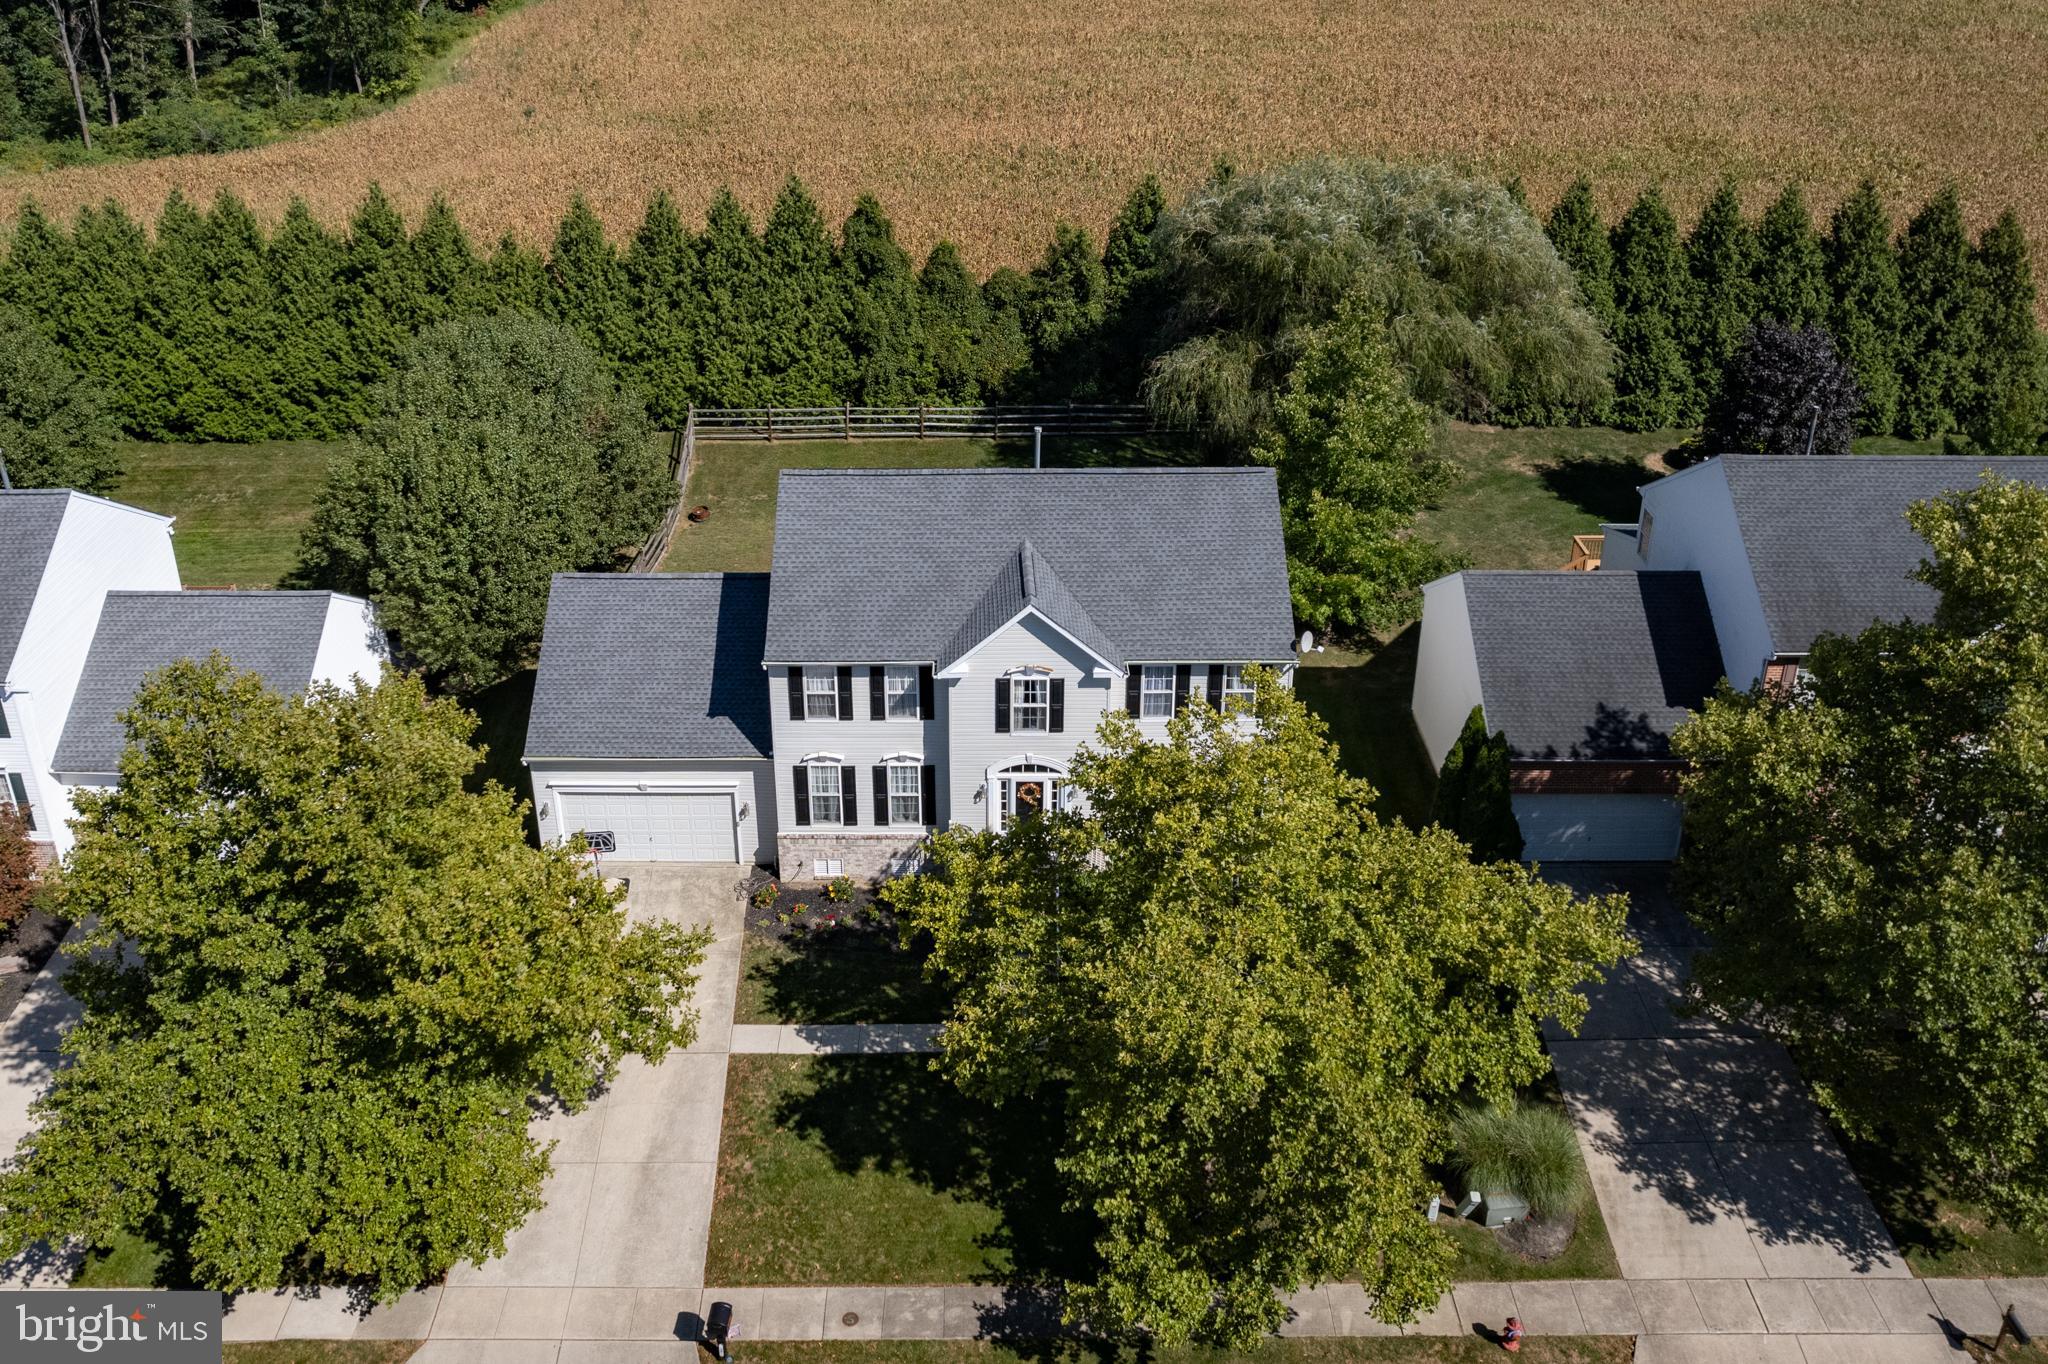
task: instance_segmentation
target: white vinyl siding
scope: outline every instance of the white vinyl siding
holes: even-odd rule
[[[886,718],[891,721],[915,721],[921,719],[919,673],[917,666],[890,666],[885,668],[884,687]]]
[[[1141,698],[1141,717],[1149,719],[1168,719],[1174,714],[1175,670],[1174,665],[1147,665],[1143,668]]]
[[[876,719],[871,701],[870,666],[881,671],[886,665],[855,665],[852,672],[852,715],[827,726],[790,716],[788,669],[778,665],[766,670],[776,781],[768,797],[776,809],[776,827],[787,836],[818,833],[823,822],[814,818],[808,827],[797,825],[792,767],[830,755],[830,761],[856,770],[859,829],[873,829],[871,769],[915,756],[946,771],[949,687],[940,684],[935,691],[934,719],[925,720]],[[945,824],[952,794],[941,781],[933,823]],[[804,669],[807,680],[814,671],[830,678],[836,671],[835,666],[820,664]],[[890,830],[890,835],[914,840],[919,828],[914,824],[905,830]],[[985,712],[977,717],[985,727],[989,721]],[[886,698],[887,672],[883,672],[883,690]],[[922,703],[913,685],[912,700]],[[915,666],[904,668],[914,678]]]

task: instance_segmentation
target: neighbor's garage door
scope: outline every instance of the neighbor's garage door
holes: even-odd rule
[[[1553,795],[1513,797],[1513,809],[1525,841],[1523,859],[1546,862],[1576,861],[1664,861],[1676,857],[1680,833],[1680,810],[1675,798],[1643,795]]]
[[[729,793],[568,793],[565,798],[566,828],[584,832],[609,831],[617,845],[613,856],[630,861],[738,861],[733,798]]]

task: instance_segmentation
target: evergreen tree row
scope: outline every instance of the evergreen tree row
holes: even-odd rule
[[[976,279],[947,242],[914,266],[877,201],[863,196],[834,239],[809,192],[792,177],[759,230],[730,192],[715,197],[702,230],[693,230],[664,193],[621,249],[584,201],[573,201],[545,255],[506,237],[488,252],[476,249],[446,204],[437,200],[413,228],[374,187],[342,233],[330,232],[296,201],[271,232],[228,193],[203,212],[174,192],[150,234],[115,205],[81,212],[69,230],[26,204],[0,271],[0,302],[28,316],[107,397],[122,427],[140,438],[236,441],[333,436],[360,427],[369,388],[390,374],[411,336],[449,317],[513,310],[562,322],[580,334],[666,425],[679,424],[689,406],[974,403],[1057,387],[1062,396],[1086,396],[1074,377],[1114,345],[1113,306],[1149,266],[1150,233],[1162,202],[1156,181],[1140,186],[1100,255],[1085,230],[1060,226],[1039,267]]]
[[[2041,343],[2034,319],[2034,288],[2024,234],[2010,210],[1971,242],[1953,187],[1928,200],[1895,238],[1889,211],[1869,181],[1837,207],[1824,232],[1816,228],[1797,185],[1788,185],[1755,224],[1747,219],[1733,184],[1725,182],[1686,235],[1656,187],[1647,188],[1612,229],[1602,225],[1589,183],[1580,179],[1552,210],[1545,227],[1616,346],[1612,410],[1595,416],[1635,430],[1698,425],[1721,384],[1722,371],[1754,321],[1768,318],[1792,327],[1825,326],[1853,368],[1862,393],[1863,433],[1921,438],[1992,427],[2015,390],[2035,384]]]

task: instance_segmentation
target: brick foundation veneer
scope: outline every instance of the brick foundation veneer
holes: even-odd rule
[[[1676,795],[1685,764],[1676,760],[1635,762],[1623,761],[1523,762],[1510,763],[1510,792],[1518,795],[1601,794]]]
[[[807,882],[827,879],[812,869],[819,858],[838,858],[842,864],[839,873],[862,882],[873,882],[915,872],[924,860],[924,833],[847,831],[842,833],[816,832],[785,834],[777,838],[778,876],[786,882]]]

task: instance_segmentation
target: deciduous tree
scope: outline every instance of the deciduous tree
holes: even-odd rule
[[[1628,950],[1619,898],[1581,901],[1511,865],[1476,866],[1450,834],[1379,822],[1367,783],[1341,774],[1323,726],[1274,677],[1255,673],[1252,712],[1225,717],[1197,704],[1171,722],[1164,742],[1142,738],[1131,718],[1114,712],[1070,766],[1076,805],[1014,821],[1000,834],[952,828],[934,838],[928,872],[891,890],[909,928],[933,936],[932,968],[956,990],[939,1065],[965,1090],[986,1100],[1063,1105],[1066,1137],[1056,1162],[1069,1204],[1099,1222],[1099,1274],[1069,1285],[1070,1310],[1099,1330],[1138,1333],[1168,1347],[1195,1337],[1246,1346],[1279,1323],[1283,1294],[1310,1283],[1360,1279],[1384,1320],[1411,1318],[1448,1287],[1454,1248],[1422,1215],[1456,1096],[1501,1098],[1545,1071],[1540,1022],[1552,1016],[1573,1027],[1586,1010],[1580,989]]]
[[[1708,1008],[1769,1029],[1794,1047],[1822,1105],[1847,1133],[1883,1143],[1954,1192],[2031,1226],[2048,1217],[2048,1038],[2038,1014],[2047,984],[2048,789],[2039,771],[2048,740],[2048,490],[1986,476],[1981,486],[1915,506],[1907,516],[1931,552],[1912,576],[1939,594],[1931,619],[1879,622],[1857,635],[1816,641],[1795,691],[1720,692],[1674,739],[1691,766],[1684,790],[1687,835],[1679,866],[1679,890],[1712,944],[1694,963],[1698,991]]]
[[[507,1234],[539,1207],[550,1156],[526,1128],[536,1105],[581,1106],[629,1053],[655,1060],[695,1035],[688,1003],[705,938],[668,923],[627,926],[621,897],[566,849],[529,846],[513,798],[495,784],[470,795],[475,717],[396,674],[377,687],[285,698],[216,658],[157,673],[125,717],[129,742],[119,787],[79,794],[79,835],[63,884],[65,913],[94,925],[64,985],[84,1006],[52,1093],[37,1106],[40,1127],[0,1182],[0,1254],[75,1237],[92,1244],[137,1231],[168,1247],[198,1284],[226,1289],[343,1281],[391,1299],[465,1261],[503,1252]]]
[[[621,387],[575,335],[560,325],[512,314],[447,322],[422,333],[406,355],[402,369],[374,395],[371,420],[332,469],[318,501],[294,581],[373,597],[403,659],[458,691],[481,689],[525,664],[538,640],[553,572],[612,568],[650,533],[676,494],[638,396]]]
[[[1855,435],[1861,399],[1853,371],[1836,351],[1824,327],[1792,329],[1767,318],[1756,323],[1725,370],[1722,385],[1708,409],[1702,441],[1708,453],[1746,452],[1785,455],[1848,456]]]

